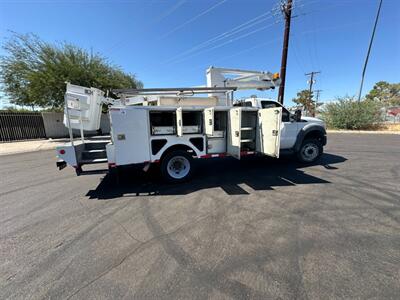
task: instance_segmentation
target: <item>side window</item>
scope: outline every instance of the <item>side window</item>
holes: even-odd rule
[[[261,105],[263,109],[268,108],[272,108],[279,107],[276,103],[268,101],[263,101],[262,100]]]
[[[290,114],[288,110],[284,107],[275,102],[269,101],[262,101],[261,103],[262,109],[267,108],[282,107],[282,122],[290,122]]]
[[[288,110],[286,108],[282,107],[282,122],[290,122],[290,114]]]

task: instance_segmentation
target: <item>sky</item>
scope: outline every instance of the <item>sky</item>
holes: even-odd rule
[[[12,31],[19,33],[34,33],[47,42],[56,43],[68,42],[103,55],[127,72],[134,73],[146,88],[199,86],[206,84],[205,71],[210,66],[276,72],[280,71],[284,24],[279,8],[279,0],[71,0],[0,0],[0,40],[2,44]],[[306,72],[321,71],[315,78],[314,90],[320,90],[320,101],[327,102],[341,96],[358,94],[361,76],[379,0],[294,0],[288,60],[285,97],[285,105],[293,105],[291,100],[297,92],[308,87]],[[377,81],[400,82],[400,0],[384,0],[365,79],[363,94],[367,93]],[[237,94],[241,97],[254,94],[277,99],[277,90],[263,92],[243,91]],[[0,49],[0,55],[6,55],[4,51]]]

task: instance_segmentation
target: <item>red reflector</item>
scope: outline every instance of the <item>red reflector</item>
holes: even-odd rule
[[[62,150],[59,150],[59,152],[61,155],[65,154],[65,150],[64,149],[60,149]]]

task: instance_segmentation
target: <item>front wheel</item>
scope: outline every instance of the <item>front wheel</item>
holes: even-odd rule
[[[298,160],[303,163],[312,163],[319,159],[323,152],[323,148],[319,140],[315,139],[306,139],[308,140],[304,140],[297,155]]]
[[[179,150],[168,153],[164,158],[161,163],[161,171],[162,175],[166,181],[173,183],[177,183],[182,182],[187,180],[191,177],[193,170],[193,158],[186,151]]]

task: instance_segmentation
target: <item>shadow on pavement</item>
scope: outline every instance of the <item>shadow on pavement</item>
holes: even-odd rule
[[[277,186],[291,186],[305,184],[325,184],[330,182],[323,179],[305,173],[301,169],[306,166],[299,163],[290,158],[270,159],[263,157],[250,157],[239,161],[233,158],[217,159],[212,159],[196,161],[196,170],[194,176],[189,182],[178,184],[167,184],[162,181],[158,167],[153,165],[147,173],[137,170],[127,169],[120,172],[117,181],[117,175],[107,173],[95,190],[91,190],[85,195],[92,199],[112,199],[127,196],[179,195],[186,195],[200,190],[218,187],[222,188],[228,195],[245,195],[250,194],[238,185],[245,184],[255,190],[271,190]],[[331,164],[341,163],[347,160],[343,157],[331,154],[324,154],[319,161],[313,165],[321,165],[330,170],[334,170],[338,168]]]

